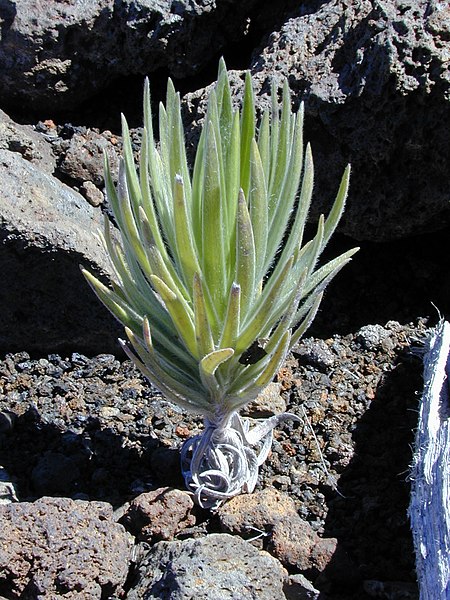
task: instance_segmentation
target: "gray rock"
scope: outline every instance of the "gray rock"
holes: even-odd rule
[[[212,534],[203,538],[171,542],[162,541],[153,546],[139,566],[139,581],[128,594],[128,600],[146,599],[173,600],[262,600],[284,599],[283,584],[287,576],[286,572],[277,560],[265,552],[261,552],[240,538],[226,534]]]
[[[270,81],[280,82],[283,76],[288,78],[295,107],[303,100],[306,108],[305,138],[311,142],[315,164],[315,191],[310,218],[315,221],[321,212],[327,213],[335,196],[344,167],[349,161],[353,166],[346,212],[339,226],[340,231],[359,240],[385,241],[441,229],[450,223],[449,189],[450,185],[450,140],[447,133],[450,128],[450,73],[448,69],[450,14],[440,0],[407,2],[392,0],[351,0],[345,3],[333,0],[322,3],[305,15],[301,6],[254,51],[250,66],[254,79],[257,105],[261,108],[269,106]],[[186,97],[186,109],[195,128],[204,113],[206,90]],[[234,72],[231,78],[236,97],[242,94],[241,72]]]
[[[285,589],[286,600],[318,600],[320,596],[320,592],[301,574],[290,575],[288,584]]]
[[[0,110],[0,150],[7,150],[17,153],[30,162],[49,174],[54,173],[56,160],[52,150],[51,144],[47,142],[43,136],[28,125],[21,125],[14,122],[7,114]]]
[[[335,362],[335,356],[324,340],[315,340],[311,338],[307,338],[302,340],[294,346],[293,351],[294,354],[301,364],[309,364],[323,371],[329,371]]]
[[[23,597],[49,599],[63,596],[69,600],[96,599],[105,598],[123,586],[128,572],[131,555],[130,538],[121,525],[114,523],[112,507],[108,504],[100,502],[75,501],[65,498],[42,498],[34,503],[22,502],[0,506],[0,518],[2,525],[0,532],[0,588],[9,597]]]
[[[5,104],[33,105],[33,108],[69,108],[107,85],[120,75],[147,74],[159,68],[167,68],[174,77],[183,77],[197,73],[222,47],[239,39],[246,29],[249,7],[256,4],[256,0],[221,2],[206,0],[200,2],[188,0],[171,1],[127,0],[99,0],[88,2],[63,2],[52,0],[42,3],[26,0],[17,3],[1,0],[2,30],[0,41],[0,100]]]
[[[356,335],[356,339],[365,349],[374,350],[384,349],[387,351],[393,349],[393,343],[390,339],[390,331],[386,328],[378,324],[373,325],[367,325],[360,328]]]
[[[259,395],[256,399],[243,409],[241,414],[255,418],[269,417],[275,414],[286,412],[287,408],[286,402],[280,393],[282,388],[281,384],[278,382],[271,382]]]
[[[60,182],[42,171],[16,153],[0,150],[1,189],[0,198],[0,242],[2,249],[0,256],[2,283],[0,294],[0,352],[7,352],[26,349],[45,353],[77,348],[80,352],[93,353],[118,350],[116,339],[122,330],[98,301],[78,270],[81,263],[97,272],[105,273],[109,271],[108,259],[96,235],[101,223],[100,213],[90,206],[82,197]]]
[[[85,198],[91,206],[97,207],[103,204],[104,200],[104,196],[101,190],[97,187],[90,181],[84,181],[80,188],[80,191]]]

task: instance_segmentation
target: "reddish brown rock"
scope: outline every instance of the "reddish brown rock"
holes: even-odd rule
[[[189,493],[179,490],[167,487],[144,493],[133,500],[121,521],[139,540],[148,542],[172,539],[180,531],[195,524],[195,517],[191,512],[194,505]]]
[[[118,166],[118,159],[115,148],[109,139],[110,137],[107,132],[103,135],[91,129],[88,129],[83,132],[75,133],[72,137],[59,168],[64,175],[68,176],[75,182],[79,184],[89,181],[98,186],[103,185],[104,156],[105,152],[107,154],[114,177],[117,176]]]
[[[294,502],[289,496],[273,489],[264,489],[253,494],[236,496],[219,508],[218,514],[222,528],[226,532],[243,534],[247,532],[250,528],[263,530],[267,527],[273,527],[278,521],[286,519],[299,519]]]
[[[114,522],[112,507],[106,503],[46,497],[33,503],[21,502],[0,506],[0,587],[1,593],[12,598],[20,597],[50,599],[62,596],[69,600],[100,599],[120,590],[127,577],[131,555],[130,537],[121,525]]]
[[[334,538],[321,538],[311,527],[307,522],[298,517],[297,518],[285,519],[280,520],[274,525],[271,538],[269,544],[270,551],[286,566],[293,567],[300,571],[307,571],[311,570],[322,572],[330,562],[337,548],[337,540]]]
[[[285,567],[310,574],[315,576],[325,571],[333,579],[336,563],[348,573],[353,573],[353,569],[344,552],[337,548],[338,544],[336,538],[321,538],[308,522],[303,520],[297,513],[294,501],[287,494],[271,489],[266,489],[250,495],[243,495],[235,497],[220,508],[218,514],[223,531],[253,537],[257,537],[260,533],[262,539],[267,539],[265,546]]]

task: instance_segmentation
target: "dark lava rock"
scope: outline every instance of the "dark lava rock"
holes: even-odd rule
[[[321,538],[308,522],[299,517],[294,501],[286,494],[266,488],[251,495],[241,495],[234,498],[218,509],[218,516],[223,530],[230,533],[235,533],[256,541],[264,548],[268,550],[286,567],[315,577],[327,569],[329,578],[336,574],[348,585],[358,581],[356,570],[339,546],[336,538]],[[333,562],[333,569],[329,568]]]
[[[34,128],[29,125],[21,125],[13,121],[7,114],[0,110],[0,149],[17,153],[30,162],[49,174],[54,173],[56,160],[50,144],[46,140],[44,136],[37,132]]]
[[[139,571],[138,582],[128,594],[128,600],[136,600],[140,598],[166,600],[245,600],[269,600],[285,598],[283,587],[287,574],[279,562],[267,553],[259,551],[250,544],[240,538],[226,534],[212,534],[202,539],[168,542],[163,541],[154,545],[142,562],[138,565]]]
[[[281,85],[282,78],[287,77],[295,106],[305,101],[305,138],[311,142],[315,166],[315,194],[311,209],[311,220],[316,220],[320,213],[328,213],[346,164],[352,163],[352,175],[346,211],[338,230],[356,240],[387,241],[441,229],[450,224],[450,208],[448,203],[450,142],[447,132],[450,128],[450,77],[448,67],[450,13],[439,0],[417,0],[413,2],[397,2],[393,0],[351,0],[345,3],[334,0],[312,5],[307,10],[301,2],[276,29],[268,32],[260,46],[253,51],[249,66],[253,76],[257,107],[262,109],[270,105],[271,81]],[[196,128],[205,113],[205,99],[211,88],[186,95],[186,112]],[[235,98],[242,98],[243,71],[236,71],[230,76]]]
[[[173,76],[180,77],[196,73],[224,46],[242,37],[246,28],[249,9],[256,4],[255,0],[222,2],[207,0],[193,2],[189,0],[150,2],[143,0],[98,0],[85,3],[49,0],[42,4],[27,0],[17,3],[1,0],[0,5],[2,13],[2,33],[0,41],[0,101],[5,105],[30,106],[34,109],[65,108],[75,105],[105,87],[120,75],[144,74],[166,67]]]
[[[77,464],[72,458],[56,452],[49,452],[42,456],[32,471],[31,478],[32,483],[35,490],[38,495],[45,494],[65,494],[72,486],[80,474]]]
[[[59,172],[70,179],[75,184],[80,185],[88,181],[102,188],[104,180],[103,174],[104,164],[104,154],[107,154],[110,166],[113,175],[117,180],[118,166],[118,157],[113,143],[111,143],[111,139],[115,140],[112,135],[101,134],[91,129],[87,129],[84,133],[75,133],[67,143],[67,147],[62,154],[62,159],[58,166]]]
[[[260,80],[262,92],[266,92],[269,78],[287,77],[297,103],[303,99],[306,104],[306,134],[312,145],[316,166],[316,201],[311,208],[314,215],[324,212],[334,196],[338,180],[346,163],[353,164],[349,199],[340,230],[354,239],[384,241],[441,228],[450,223],[450,208],[448,203],[450,140],[446,133],[450,127],[450,77],[448,66],[450,13],[439,0],[415,0],[411,2],[355,0],[344,3],[334,0],[321,4],[319,9],[304,16],[297,8],[278,30],[269,35],[260,50],[254,52],[251,68]]]
[[[106,503],[75,501],[65,498],[43,498],[33,503],[13,503],[0,507],[0,518],[2,525],[0,532],[0,593],[10,598],[35,598],[50,599],[62,597],[74,600],[105,598],[115,591],[119,591],[125,582],[131,557],[130,539],[121,525],[114,523],[112,516],[112,508]]]

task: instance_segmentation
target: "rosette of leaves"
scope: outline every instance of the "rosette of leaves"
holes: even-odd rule
[[[186,441],[181,451],[182,469],[187,488],[194,493],[198,504],[210,508],[243,491],[251,492],[255,485],[259,466],[265,460],[271,445],[273,428],[285,418],[299,418],[287,413],[256,422],[240,417],[239,411],[257,397],[274,377],[290,349],[297,342],[314,318],[327,284],[349,260],[355,248],[322,265],[317,263],[343,212],[351,169],[346,168],[333,206],[327,218],[320,217],[314,238],[306,243],[302,240],[313,188],[313,162],[310,147],[303,145],[303,107],[293,114],[288,84],[285,80],[280,102],[272,89],[272,105],[257,124],[251,76],[246,74],[242,110],[234,110],[225,63],[221,61],[216,85],[210,95],[206,116],[191,173],[187,163],[179,96],[169,79],[166,103],[159,106],[159,144],[155,143],[148,80],[144,90],[144,125],[139,165],[136,169],[128,126],[123,118],[123,151],[117,187],[113,182],[107,159],[105,169],[106,194],[120,232],[121,243],[114,241],[107,218],[103,238],[116,275],[110,289],[85,270],[85,276],[102,301],[124,326],[130,343],[122,342],[123,348],[141,371],[172,403],[205,417],[205,432]]]

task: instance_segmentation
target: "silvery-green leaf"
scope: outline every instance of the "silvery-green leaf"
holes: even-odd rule
[[[202,207],[202,272],[210,294],[213,301],[216,305],[219,314],[223,314],[224,308],[223,304],[225,294],[227,267],[225,260],[225,254],[224,233],[222,225],[224,221],[224,192],[221,188],[219,154],[213,125],[210,121],[207,131],[204,153],[204,169]]]
[[[266,253],[268,234],[268,216],[267,193],[267,185],[262,162],[257,143],[253,139],[251,151],[251,182],[249,202],[251,221],[254,239],[255,253],[255,282],[261,281],[265,273],[264,264]]]
[[[184,189],[184,183],[181,175],[176,175],[174,183],[174,222],[176,245],[178,260],[183,276],[185,284],[189,289],[192,285],[192,281],[195,273],[200,273],[200,268],[194,238],[191,226],[191,222],[188,211]]]
[[[221,386],[215,375],[217,368],[233,356],[234,352],[233,348],[221,348],[223,349],[216,350],[203,357],[199,365],[200,375],[203,383],[207,389],[209,389],[213,396],[217,395],[220,396]]]
[[[247,72],[245,79],[243,104],[241,122],[241,158],[240,181],[240,187],[243,189],[244,195],[247,198],[249,194],[250,182],[250,165],[251,147],[252,141],[255,136],[255,108],[254,99],[251,76],[249,72]]]
[[[244,319],[255,293],[255,246],[251,221],[243,191],[239,192],[236,237],[236,268],[235,279],[241,287],[241,299],[240,308],[242,316]]]
[[[195,330],[193,322],[193,316],[192,311],[179,295],[178,297],[157,275],[152,275],[151,280],[152,284],[160,295],[172,319],[174,326],[185,346],[194,357],[198,358]]]
[[[193,301],[194,321],[195,333],[197,342],[198,354],[200,357],[210,353],[214,350],[214,342],[208,316],[208,312],[202,283],[199,274],[195,273],[193,280]]]

